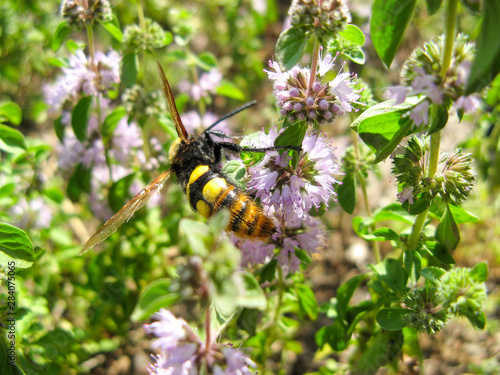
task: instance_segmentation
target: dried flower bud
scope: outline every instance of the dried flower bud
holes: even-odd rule
[[[346,0],[294,0],[290,8],[289,13],[292,25],[297,26],[304,27],[313,31],[320,39],[324,37],[330,39],[340,31],[344,29],[347,24],[351,21],[351,17]]]
[[[108,0],[63,0],[61,7],[61,16],[72,26],[79,28],[85,25],[89,25],[99,21],[108,21],[112,19],[112,14],[110,4]]]
[[[152,51],[163,47],[169,44],[172,36],[162,28],[160,24],[148,18],[144,20],[146,27],[144,31],[139,25],[130,25],[125,29],[124,34],[123,43],[127,49],[135,51]]]

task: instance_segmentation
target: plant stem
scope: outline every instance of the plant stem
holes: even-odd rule
[[[455,28],[456,24],[458,0],[448,0],[446,9],[445,30],[445,40],[443,52],[441,59],[441,76],[443,81],[445,80],[447,72],[451,62],[453,53],[453,47],[455,36]],[[433,177],[436,173],[439,161],[440,139],[441,132],[439,131],[432,134],[430,138],[430,147],[427,177]],[[412,228],[412,231],[408,239],[408,249],[414,249],[417,247],[420,234],[424,226],[429,211],[429,207],[425,211],[418,215]]]
[[[314,43],[312,55],[311,69],[310,80],[307,88],[307,92],[306,97],[309,97],[309,95],[311,91],[312,86],[314,83],[316,78],[316,74],[319,57],[320,44],[317,38],[315,38]]]

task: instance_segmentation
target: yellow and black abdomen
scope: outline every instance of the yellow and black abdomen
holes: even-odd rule
[[[270,238],[275,231],[275,225],[270,217],[268,217],[253,199],[230,183],[219,173],[213,170],[207,165],[198,165],[190,175],[186,187],[186,193],[192,207],[204,217],[208,218],[224,207],[230,211],[230,221],[226,230],[234,232],[236,236],[264,240]]]

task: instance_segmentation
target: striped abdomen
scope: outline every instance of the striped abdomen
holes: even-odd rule
[[[227,208],[230,213],[230,221],[226,229],[233,232],[240,237],[254,238],[263,240],[270,238],[275,231],[275,224],[251,198],[229,183],[218,173],[213,171],[206,165],[200,165],[194,169],[190,176],[186,188],[186,193],[192,207],[207,219],[222,208]]]

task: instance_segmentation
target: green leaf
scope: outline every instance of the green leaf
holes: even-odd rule
[[[12,125],[16,125],[16,126],[20,124],[22,119],[22,110],[20,106],[14,102],[8,101],[0,103],[0,122],[9,121]]]
[[[435,285],[439,284],[439,281],[442,276],[447,272],[441,268],[437,267],[426,267],[421,270],[421,276]]]
[[[418,196],[413,198],[413,202],[414,203],[410,204],[409,200],[403,202],[402,206],[409,214],[413,215],[417,215],[425,211],[432,203],[432,197],[428,194],[424,194],[426,195],[419,194]]]
[[[475,311],[468,314],[464,314],[469,321],[476,329],[480,330],[484,330],[486,323],[486,317],[484,311],[478,310],[480,311]]]
[[[430,135],[444,128],[448,121],[448,110],[446,105],[431,104],[429,111],[431,115],[430,120],[430,126],[427,135]]]
[[[124,177],[113,183],[109,191],[108,202],[111,208],[114,212],[118,212],[130,198],[130,194],[129,192],[136,173],[132,173]]]
[[[406,289],[406,285],[408,277],[408,273],[402,266],[400,262],[392,258],[388,258],[383,261],[370,267],[377,273],[379,278],[386,283],[388,287],[392,289],[397,295],[401,296],[405,293]]]
[[[403,256],[403,260],[404,268],[408,271],[411,283],[415,285],[420,277],[420,273],[422,268],[422,259],[420,255],[417,251],[411,250],[406,250]]]
[[[52,47],[53,51],[57,51],[60,47],[66,38],[71,34],[73,30],[71,26],[65,21],[62,21],[58,26],[55,33],[54,38],[52,42]]]
[[[393,230],[389,228],[383,227],[385,228],[379,228],[369,234],[363,235],[362,236],[365,240],[372,241],[387,241],[391,240],[398,241],[399,239],[399,235]]]
[[[460,235],[458,227],[455,221],[452,213],[448,204],[441,220],[436,229],[435,236],[436,240],[442,245],[449,251],[455,250],[458,245],[460,241]]]
[[[465,96],[474,92],[478,92],[487,85],[490,84],[500,71],[500,43],[498,43],[498,35],[500,35],[500,22],[498,22],[498,16],[500,13],[500,0],[487,0],[482,3],[482,17],[481,30],[477,42],[477,47],[475,53],[475,57],[471,67],[469,78],[465,90]]]
[[[438,11],[441,6],[442,2],[442,0],[426,0],[428,12],[429,15],[433,15],[434,14]]]
[[[62,116],[59,116],[54,122],[54,130],[57,137],[62,144],[64,141],[64,136],[65,126],[62,122]]]
[[[111,113],[106,117],[102,126],[102,133],[105,138],[109,137],[113,134],[114,130],[122,118],[126,116],[127,112],[123,106],[119,106],[114,109],[112,113]]]
[[[351,173],[347,173],[342,180],[342,184],[337,186],[336,190],[338,197],[338,201],[340,205],[345,212],[349,214],[353,214],[356,204],[356,185],[355,174]]]
[[[27,150],[27,144],[26,146],[24,135],[18,130],[2,124],[0,124],[0,150],[10,153],[16,151],[17,148]]]
[[[248,272],[243,272],[242,274],[245,285],[245,294],[238,296],[237,303],[239,307],[251,308],[252,309],[264,310],[267,306],[267,301],[266,296],[255,276]]]
[[[121,43],[123,40],[123,34],[120,28],[120,26],[116,16],[113,15],[113,19],[105,22],[101,22],[101,24],[111,35],[114,39]]]
[[[363,32],[357,26],[352,24],[348,24],[346,28],[338,33],[343,38],[354,44],[359,46],[363,46],[365,42],[365,37]]]
[[[278,136],[275,140],[274,144],[276,147],[285,146],[301,146],[306,133],[307,127],[304,122],[299,122],[288,127],[280,134]]]
[[[468,212],[461,207],[450,203],[449,206],[448,206],[455,220],[456,224],[469,223],[476,222],[480,220],[479,217],[478,217],[473,214]]]
[[[347,337],[346,331],[344,327],[336,320],[333,324],[329,326],[325,326],[319,329],[316,333],[315,338],[317,344],[321,349],[325,344],[329,344],[333,350],[338,351],[342,351],[346,349],[349,341],[349,337]]]
[[[237,323],[238,327],[244,330],[251,336],[255,336],[257,326],[263,314],[262,312],[256,309],[243,309],[238,317]]]
[[[413,98],[408,98],[406,102],[399,105],[395,105],[393,100],[383,102],[376,105],[363,112],[351,125],[352,129],[358,132],[360,137],[376,155],[374,163],[378,163],[388,157],[405,136],[409,135],[413,122],[405,114],[415,106],[421,99]]]
[[[302,284],[298,284],[300,285],[296,285],[295,291],[301,308],[311,320],[316,320],[318,313],[318,304],[315,296],[313,291],[307,286]]]
[[[245,94],[233,83],[229,81],[225,80],[224,79],[216,89],[216,93],[219,95],[234,99],[239,100],[241,101],[245,99]]]
[[[136,306],[131,316],[132,321],[140,321],[149,318],[152,314],[177,302],[180,298],[179,293],[171,291],[171,279],[167,278],[161,278],[163,279],[158,279],[146,286],[140,295]]]
[[[296,26],[287,29],[282,32],[279,37],[276,46],[276,57],[279,64],[284,71],[290,70],[299,60],[302,56],[303,50],[308,40],[308,36],[305,28]]]
[[[403,209],[401,203],[393,203],[380,209],[375,211],[373,217],[375,223],[383,221],[400,221],[409,224],[413,224],[414,220],[413,215],[408,214],[408,212]]]
[[[86,168],[83,164],[79,164],[75,169],[73,173],[68,182],[67,190],[67,194],[69,198],[73,201],[78,201],[81,193],[84,192],[90,194],[91,176],[91,170]]]
[[[121,80],[122,84],[127,88],[132,87],[137,81],[138,70],[138,66],[137,55],[132,52],[124,55],[122,59],[122,63]]]
[[[85,142],[87,135],[87,128],[89,120],[91,115],[92,107],[92,96],[85,96],[80,99],[74,108],[72,113],[71,122],[72,127],[75,135],[80,142]]]
[[[381,330],[372,341],[370,341],[360,357],[356,361],[353,365],[352,372],[355,374],[373,374],[381,367],[391,362],[400,355],[404,342],[401,330],[393,331],[387,331]]]
[[[217,58],[213,53],[206,51],[201,53],[200,54],[196,60],[196,64],[205,70],[210,70],[217,67]]]
[[[487,280],[488,274],[488,268],[487,263],[484,261],[475,265],[471,271],[470,270],[470,275],[475,281],[479,283],[484,282]]]
[[[278,263],[277,259],[273,259],[262,267],[259,273],[260,274],[260,278],[262,282],[266,282],[266,281],[270,283],[275,280],[276,268]]]
[[[336,297],[337,301],[337,305],[336,307],[340,321],[345,321],[349,302],[353,295],[356,289],[360,284],[367,276],[365,275],[358,275],[353,277],[341,285],[337,290],[337,295]]]
[[[373,45],[378,55],[387,67],[390,67],[411,17],[417,0],[375,0],[372,7],[370,26],[370,33]]]
[[[376,319],[378,324],[383,328],[390,331],[400,330],[407,326],[407,322],[405,317],[409,314],[413,313],[410,309],[396,308],[382,308],[377,314]]]
[[[181,236],[187,239],[188,243],[190,249],[193,253],[202,257],[207,257],[209,253],[205,241],[210,236],[209,229],[207,225],[203,223],[188,219],[182,219],[179,223],[179,232]]]
[[[4,253],[14,260],[19,260],[31,262],[35,261],[33,246],[32,242],[24,231],[12,225],[4,223],[0,223],[0,252]],[[6,264],[2,265],[6,267]]]
[[[428,241],[424,242],[424,248],[427,250],[440,261],[447,265],[455,264],[455,261],[453,257],[445,247],[437,242],[431,241]]]

